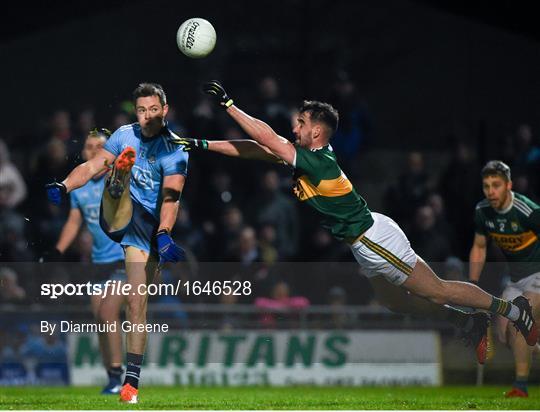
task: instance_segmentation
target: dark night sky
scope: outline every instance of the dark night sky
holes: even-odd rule
[[[0,41],[8,41],[68,21],[108,12],[110,10],[128,7],[136,3],[152,3],[148,0],[94,0],[90,2],[78,2],[59,0],[50,2],[36,3],[29,7],[27,2],[9,2],[2,8],[3,21],[0,25]],[[460,0],[413,0],[417,3],[456,15],[461,16],[537,40],[540,40],[540,28],[538,24],[535,11],[534,2],[517,2],[509,0],[478,0],[473,2]]]

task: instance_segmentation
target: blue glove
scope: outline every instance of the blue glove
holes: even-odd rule
[[[56,181],[45,185],[47,193],[48,201],[55,205],[60,205],[62,198],[67,192],[66,186],[62,183]]]
[[[175,243],[167,231],[163,229],[157,232],[156,237],[158,251],[160,258],[160,264],[167,262],[176,262],[185,260],[185,253],[183,249]]]

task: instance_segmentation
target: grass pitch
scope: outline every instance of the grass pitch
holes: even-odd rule
[[[244,410],[255,409],[273,410],[340,409],[384,409],[388,410],[425,409],[452,410],[540,409],[540,389],[531,388],[529,398],[505,399],[502,394],[509,387],[495,386],[476,387],[466,386],[449,386],[438,388],[416,387],[280,387],[142,387],[138,405],[125,405],[118,403],[118,396],[101,396],[97,387],[0,387],[0,409],[14,410],[19,409],[63,409],[89,409],[93,410],[106,409],[132,410],[143,409],[165,410],[170,409]]]

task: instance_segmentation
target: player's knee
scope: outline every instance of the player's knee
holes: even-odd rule
[[[99,310],[97,320],[102,323],[108,323],[106,322],[112,323],[116,322],[119,318],[119,315],[113,308],[105,306],[101,306]]]

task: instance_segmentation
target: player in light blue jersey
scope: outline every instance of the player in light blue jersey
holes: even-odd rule
[[[54,251],[58,255],[63,255],[75,239],[84,222],[92,237],[92,261],[95,269],[94,280],[100,282],[104,281],[108,278],[120,282],[125,281],[125,272],[122,268],[122,263],[124,259],[124,252],[121,246],[109,238],[102,230],[99,223],[100,206],[105,179],[105,173],[101,172],[83,186],[70,193],[71,207],[68,218],[63,227]],[[103,362],[109,378],[109,382],[102,391],[103,395],[119,393],[121,386],[121,378],[123,374],[122,363],[122,338],[120,329],[114,331],[99,333],[99,344]],[[96,320],[103,323],[118,323],[120,319],[120,312],[124,299],[121,295],[108,293],[104,298],[100,295],[91,295],[91,302],[92,311]],[[103,147],[111,133],[106,129],[93,129],[87,136],[82,152],[82,159],[87,160],[94,158]]]
[[[47,185],[48,199],[54,203],[61,202],[62,195],[82,186],[92,178],[110,165],[114,165],[106,182],[101,204],[100,223],[105,232],[124,247],[127,277],[132,291],[145,290],[138,287],[151,282],[161,265],[166,262],[176,262],[184,259],[184,252],[169,235],[176,220],[179,207],[179,199],[184,186],[187,173],[188,155],[172,141],[179,139],[167,127],[165,120],[168,110],[165,92],[160,85],[152,83],[142,83],[135,90],[133,94],[138,122],[120,127],[110,138],[98,155],[74,169],[63,182],[55,182]],[[139,378],[146,342],[146,331],[135,328],[127,334],[127,372],[119,398],[125,403],[137,403]],[[127,321],[141,326],[146,324],[147,294],[131,293],[127,295]]]

